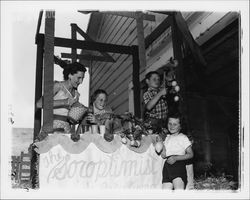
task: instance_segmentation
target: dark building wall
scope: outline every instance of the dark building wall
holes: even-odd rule
[[[240,65],[239,60],[239,21],[237,19],[224,30],[214,37],[203,46],[204,56],[208,63],[207,69],[205,71],[205,84],[202,93],[199,86],[201,84],[201,80],[193,78],[194,76],[190,75],[189,77],[194,79],[193,81],[189,80],[188,90],[189,94],[187,102],[188,110],[188,120],[193,131],[193,136],[196,141],[195,145],[194,145],[197,163],[205,161],[206,155],[210,154],[210,161],[217,170],[223,171],[227,174],[233,175],[236,180],[238,178],[239,166],[239,138],[240,134],[239,129],[239,94]],[[206,113],[204,116],[204,111],[206,109]],[[208,135],[206,135],[206,131],[208,131]],[[210,147],[207,148],[208,143]]]

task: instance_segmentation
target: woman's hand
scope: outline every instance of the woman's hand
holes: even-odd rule
[[[175,157],[176,156],[171,156],[167,159],[167,163],[171,165],[175,163],[177,161]]]
[[[90,112],[86,118],[86,120],[90,121],[92,123],[97,123],[97,120],[95,116],[91,113]]]
[[[72,106],[74,103],[79,101],[79,96],[75,96],[74,98],[68,98],[67,100],[67,104],[68,106]]]

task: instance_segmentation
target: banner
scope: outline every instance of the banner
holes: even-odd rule
[[[137,153],[129,149],[124,145],[123,145],[113,153],[105,153],[98,149],[95,144],[90,143],[85,150],[78,154],[67,153],[61,145],[56,145],[47,152],[40,155],[39,176],[40,188],[44,189],[49,188],[51,189],[56,188],[60,189],[67,188],[81,189],[82,188],[90,188],[92,189],[99,188],[103,189],[108,188],[117,188],[121,189],[124,188],[128,189],[130,188],[134,189],[139,188],[143,189],[158,188],[160,189],[162,185],[162,174],[163,160],[156,153],[153,144],[143,153]]]

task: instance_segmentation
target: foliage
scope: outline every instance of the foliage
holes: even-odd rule
[[[213,176],[209,177],[201,176],[195,179],[194,182],[194,188],[198,190],[237,190],[238,188],[238,186],[237,182],[231,180],[231,177],[229,176],[221,175],[223,176],[215,177]]]

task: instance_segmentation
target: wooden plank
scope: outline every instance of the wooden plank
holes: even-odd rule
[[[116,16],[108,16],[110,15],[106,16],[104,14],[105,18],[105,21],[103,27],[105,28],[102,30],[102,34],[100,36],[99,41],[102,41],[103,43],[103,38],[109,30],[110,28],[111,25],[112,27],[113,21],[118,17]]]
[[[34,127],[33,136],[33,140],[34,142],[37,137],[37,135],[38,135],[41,128],[41,109],[37,109],[36,106],[36,102],[41,98],[42,94],[42,87],[43,63],[43,47],[44,47],[42,42],[38,42],[40,43],[37,43],[37,47],[36,62],[36,72],[35,85],[35,89],[34,112]]]
[[[78,59],[85,60],[94,61],[109,62],[113,62],[114,64],[115,60],[111,57],[111,59],[108,57],[100,56],[96,56],[89,54],[77,54],[76,57]],[[75,56],[69,53],[61,53],[61,57],[64,58],[72,58]]]
[[[117,41],[121,41],[120,45],[129,45],[129,43],[124,43],[124,41],[122,41],[120,37],[127,31],[128,32],[130,26],[133,21],[132,19],[128,19],[125,23],[123,27],[118,28],[120,29],[117,29],[118,33],[115,37],[111,38],[108,38],[107,43],[113,43],[115,44],[119,42]],[[106,65],[103,63],[99,64],[98,62],[98,67],[96,68],[94,67],[95,70],[93,70],[93,81],[95,78],[96,74],[97,74],[104,68],[102,67]],[[112,53],[112,58],[113,56],[115,60],[118,60],[121,55],[113,54]]]
[[[143,16],[141,12],[136,12],[136,20],[137,36],[138,50],[139,50],[140,70],[145,69],[147,65],[146,63],[146,59],[145,42],[144,34],[143,21]]]
[[[132,80],[132,62],[130,61],[128,62],[124,61],[127,62],[123,65],[111,76],[110,81],[105,82],[102,86],[102,87],[111,92],[115,91],[119,85],[124,83],[124,85],[128,77],[130,77],[130,80]]]
[[[22,161],[22,163],[21,161],[22,165],[28,165],[29,166],[31,162],[29,161]]]
[[[116,12],[112,12],[109,11],[105,12],[101,12],[105,14],[115,15],[119,16],[132,18],[136,19],[137,17],[136,13],[138,12],[122,12],[120,11]],[[154,15],[142,13],[143,20],[154,21],[155,21],[155,17]]]
[[[116,94],[113,99],[109,100],[109,104],[113,105],[111,106],[116,106],[120,104],[120,103],[126,99],[130,98],[129,97],[129,93],[128,92],[128,85],[123,84],[123,85],[122,87],[122,84],[119,88],[119,90],[116,90],[120,92]],[[127,87],[124,88],[123,86],[125,85],[126,87],[127,85]]]
[[[103,88],[108,92],[109,96],[109,102],[111,102],[112,103],[115,99],[120,98],[121,98],[122,93],[126,90],[128,90],[129,81],[131,81],[132,73],[130,73],[129,76],[124,76],[123,80],[124,82],[119,81],[120,83],[116,86],[107,88]]]
[[[83,37],[84,37],[86,41],[89,41],[94,42],[94,40],[89,36],[81,29],[76,25],[78,24],[71,24],[71,26],[74,26],[76,31],[77,32]],[[110,60],[111,62],[115,62],[115,61],[108,53],[104,52],[100,52],[105,58],[106,56],[106,60]]]
[[[129,99],[128,95],[129,97],[128,93],[126,94],[127,93],[123,93],[123,97],[125,98],[121,99],[121,98],[116,100],[116,101],[111,104],[114,109],[118,111],[120,113],[121,113],[120,108],[121,106],[122,108],[123,104],[126,104],[129,100]],[[128,107],[127,108],[128,110]],[[119,108],[119,111],[118,110]]]
[[[126,54],[131,54],[131,48],[128,46],[112,44],[108,44],[97,42],[93,42],[81,40],[74,40],[63,38],[55,37],[54,40],[54,46],[69,48],[85,49],[87,50],[100,51],[117,53]],[[39,34],[38,36],[39,40],[43,41],[44,39],[44,34]]]
[[[115,71],[120,68],[120,67],[122,64],[127,58],[127,57],[131,57],[127,55],[122,55],[119,61],[112,65],[110,63],[110,66],[106,66],[107,69],[106,70],[104,74],[100,72],[93,80],[94,84],[93,82],[91,88],[97,88],[102,87],[104,86],[106,81],[109,80],[111,81],[116,77],[112,76],[114,71]]]
[[[76,40],[77,39],[77,35],[76,28],[75,26],[71,24],[71,38],[72,40]],[[76,62],[77,60],[77,55],[76,57],[77,51],[77,49],[76,48],[72,48],[71,50],[72,58],[72,62]]]
[[[125,41],[128,42],[131,40],[133,40],[129,43],[132,43],[129,45],[133,44],[136,39],[136,35],[134,35],[134,38],[130,37],[128,41]],[[105,75],[108,71],[110,69],[106,69],[104,74],[102,74],[101,78],[102,76],[102,80],[105,80],[104,75],[105,77]],[[117,63],[120,63],[118,62],[119,58],[115,59],[117,60]],[[98,80],[97,80],[96,83],[97,84],[99,83],[97,82],[101,80]],[[112,75],[114,72],[113,70]],[[145,27],[146,27],[146,26],[145,25]]]
[[[161,14],[168,15],[173,15],[173,12],[169,11],[151,11],[150,9],[150,12]]]
[[[129,46],[125,46],[112,44],[108,44],[96,42],[91,42],[87,41],[77,40],[73,41],[69,39],[59,38],[55,38],[55,46],[74,48],[90,50],[108,52],[118,53],[127,54],[131,54],[131,50]]]
[[[107,43],[110,43],[123,45],[122,41],[120,39],[122,35],[122,33],[126,31],[125,27],[127,26],[129,29],[129,27],[131,20],[130,20],[127,18],[122,18],[119,23],[120,24],[117,24],[115,28],[107,37],[104,41]]]
[[[122,114],[128,111],[129,111],[129,105],[128,101],[129,103],[128,99],[126,99],[118,105],[114,107],[113,108],[115,113],[120,114]]]
[[[40,131],[41,127],[41,109],[37,109],[36,107],[36,103],[42,96],[42,91],[43,71],[43,63],[44,41],[38,41],[36,37],[37,50],[36,59],[36,70],[35,87],[35,91],[34,110],[34,123],[33,138],[33,142],[35,141]],[[35,176],[36,178],[37,171],[35,167],[36,163],[39,158],[35,150],[34,152],[34,147],[32,147],[31,150],[31,174],[30,178],[32,186],[33,189],[36,181]]]
[[[140,71],[140,67],[139,54],[138,47],[136,46],[132,46],[133,50],[133,67],[132,78],[134,97],[134,115],[137,117],[141,118],[141,110],[140,93],[141,93],[140,86],[140,77],[139,79]]]
[[[160,25],[155,28],[153,32],[145,38],[145,47],[146,49],[161,35],[166,29],[170,27],[172,18],[171,16],[170,16],[166,18]]]
[[[43,99],[44,97],[43,106],[43,124],[44,128],[46,125],[46,129],[49,133],[53,131],[53,95],[54,75],[54,38],[55,24],[55,20],[54,15],[55,17],[55,12],[53,11],[46,11],[45,26],[44,48],[44,92]]]
[[[184,70],[183,57],[182,53],[181,44],[182,42],[180,33],[178,27],[177,27],[175,18],[172,18],[172,23],[171,27],[172,33],[173,51],[173,54],[175,59],[178,60],[178,65],[176,69],[176,79],[181,89],[180,92],[181,98],[179,102],[179,109],[182,114],[187,121],[187,126],[189,126],[187,114],[187,106],[185,103],[186,99],[186,90],[185,79]]]
[[[95,72],[95,73],[97,77],[99,76],[100,78],[101,73],[103,76],[111,69],[106,67],[106,66],[104,66],[99,70]],[[122,59],[126,56],[120,55],[114,55],[113,58],[114,56],[117,61],[113,66],[112,64],[112,68],[116,69],[117,65],[118,67],[122,61]],[[131,42],[128,44],[130,45],[134,43],[136,38],[132,39],[134,38],[129,38],[126,42],[127,45],[127,42]],[[96,78],[93,74],[93,81],[95,78],[95,81],[96,79],[95,84],[99,84],[97,83],[101,80],[97,79]]]
[[[176,24],[182,35],[182,36],[187,42],[193,55],[197,62],[204,66],[206,65],[206,62],[202,54],[198,45],[194,39],[191,33],[190,32],[186,22],[185,21],[180,12],[176,12],[174,15],[174,16],[176,23]]]
[[[37,24],[36,35],[39,34],[40,30],[41,23],[42,21],[43,11],[42,9],[39,13],[38,22]]]
[[[30,169],[21,169],[21,173],[30,173]]]
[[[116,16],[114,21],[112,22],[111,23],[111,27],[110,25],[109,30],[105,33],[107,34],[104,34],[102,38],[102,42],[106,43],[110,43],[108,42],[107,41],[107,40],[112,32],[114,32],[114,30],[117,30],[117,26],[119,25],[121,20],[122,20],[122,18],[124,17]]]

